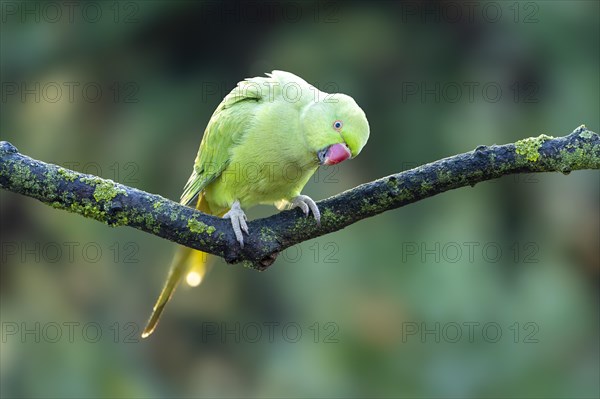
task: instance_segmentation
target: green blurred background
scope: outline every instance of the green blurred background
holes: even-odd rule
[[[183,287],[177,292],[154,336],[142,341],[138,336],[164,280],[175,244],[133,229],[109,227],[5,191],[0,192],[2,230],[0,392],[3,397],[444,397],[599,397],[599,212],[600,182],[598,170],[573,173],[511,176],[454,191],[367,220],[285,251],[270,270],[262,273],[219,262],[200,288]],[[174,1],[53,3],[2,1],[1,50],[2,103],[0,134],[27,155],[177,199],[189,175],[205,124],[221,99],[241,79],[278,69],[294,72],[322,90],[350,93],[366,112],[371,126],[371,140],[357,159],[319,172],[303,192],[319,200],[367,181],[483,145],[502,144],[538,134],[565,135],[582,123],[599,131],[599,3],[595,1],[479,2],[264,2],[236,3]],[[275,208],[259,207],[248,211],[251,218],[270,215]]]

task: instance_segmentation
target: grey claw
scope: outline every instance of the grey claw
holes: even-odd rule
[[[245,216],[245,214],[243,219],[240,219],[240,224],[241,230],[245,232],[247,234],[249,234],[248,226],[247,225]]]
[[[320,219],[321,217],[319,209],[314,200],[309,197],[305,195],[298,195],[293,199],[292,204],[293,207],[300,207],[306,216],[307,214],[308,216],[309,210],[312,212],[315,219],[318,225],[320,226]]]
[[[296,206],[300,208],[306,217],[307,215],[308,217],[309,209],[308,205],[304,202],[297,202],[297,204]]]
[[[223,217],[231,220],[232,227],[234,231],[237,240],[242,248],[244,247],[244,244],[242,231],[248,234],[248,227],[246,222],[247,218],[240,206],[239,201],[235,201],[232,205],[231,209],[223,215]]]

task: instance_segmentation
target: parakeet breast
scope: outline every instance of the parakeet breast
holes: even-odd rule
[[[283,200],[287,200],[298,195],[318,167],[318,161],[315,155],[307,149],[299,118],[300,105],[283,101],[274,101],[257,108],[251,126],[242,138],[244,144],[233,147],[230,152],[230,161],[219,177],[206,188],[205,194],[210,203],[226,209],[233,201],[238,200],[242,207],[250,207],[259,204],[271,204]]]

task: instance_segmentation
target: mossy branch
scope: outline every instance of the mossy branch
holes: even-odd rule
[[[321,225],[317,226],[312,217],[306,218],[299,209],[284,211],[270,217],[249,222],[250,236],[246,238],[244,249],[238,245],[228,220],[205,214],[162,197],[91,175],[82,174],[54,165],[35,160],[21,154],[8,142],[0,142],[0,187],[37,199],[56,208],[78,213],[113,226],[130,226],[186,246],[223,257],[228,263],[240,263],[261,270],[271,265],[279,252],[298,243],[339,230],[360,220],[457,188],[515,173],[548,172],[560,172],[567,174],[573,170],[588,169],[600,169],[600,137],[583,125],[567,136],[555,138],[543,135],[504,145],[480,146],[473,151],[453,156],[373,181],[318,202],[322,215]]]

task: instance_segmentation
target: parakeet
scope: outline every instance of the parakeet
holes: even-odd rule
[[[243,248],[244,234],[250,234],[243,209],[259,204],[273,204],[279,209],[299,206],[305,215],[311,213],[319,224],[320,213],[315,201],[300,192],[320,165],[333,165],[358,155],[368,140],[370,129],[365,113],[350,96],[338,93],[330,94],[321,91],[292,73],[276,70],[265,77],[249,78],[240,82],[219,104],[206,127],[192,171],[181,197],[181,203],[187,205],[197,196],[196,208],[202,212],[230,219],[237,240]],[[198,284],[207,272],[208,254],[181,246],[177,251],[172,262],[169,275],[142,336],[146,337],[152,333],[166,304],[184,275],[192,276]]]

